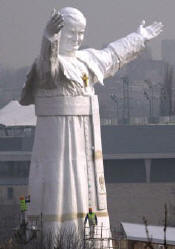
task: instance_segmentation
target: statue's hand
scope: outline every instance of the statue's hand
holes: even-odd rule
[[[49,20],[46,25],[44,32],[47,36],[51,37],[56,34],[60,32],[59,31],[63,28],[64,24],[64,20],[62,15],[57,11],[55,10],[57,9],[54,9]]]
[[[145,21],[143,20],[137,30],[137,33],[143,36],[146,42],[147,41],[148,41],[154,38],[155,37],[157,37],[163,30],[163,24],[160,22],[154,22],[152,25],[144,27],[145,25]]]

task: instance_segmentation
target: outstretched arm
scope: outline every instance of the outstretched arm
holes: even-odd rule
[[[155,22],[151,25],[145,27],[145,21],[142,21],[136,32],[129,35],[117,41],[110,43],[108,47],[113,49],[113,51],[116,55],[118,57],[119,63],[119,68],[131,61],[134,60],[145,47],[146,42],[158,36],[162,31],[163,26],[161,22]]]
[[[58,59],[59,39],[59,34],[64,25],[64,21],[62,16],[59,12],[54,9],[54,10],[45,28],[42,40],[40,55],[37,62],[37,70],[39,74],[39,80],[41,89],[42,88],[47,88],[47,89],[56,87],[55,86],[54,81],[58,67]]]
[[[99,50],[90,49],[86,51],[90,52],[99,68],[103,76],[103,78],[106,78],[113,75],[124,65],[135,59],[138,55],[145,47],[146,42],[152,39],[160,34],[163,28],[163,27],[162,23],[158,22],[156,22],[149,26],[145,27],[144,28],[145,22],[144,20],[141,24],[135,33],[132,33],[125,37],[119,40],[115,41],[111,43],[104,49],[99,51]]]

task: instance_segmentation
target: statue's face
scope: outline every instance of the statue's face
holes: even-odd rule
[[[75,53],[79,48],[84,38],[85,29],[85,25],[76,21],[70,20],[66,20],[63,28],[61,32],[60,45],[60,53],[66,55],[70,55]]]

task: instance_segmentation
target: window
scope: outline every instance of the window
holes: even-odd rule
[[[145,182],[146,178],[144,160],[134,159],[128,160],[130,159],[125,160],[121,160],[117,159],[119,160],[104,160],[104,167],[105,177],[106,183],[128,183]]]
[[[151,169],[151,182],[175,182],[175,159],[173,158],[171,159],[154,159],[152,160]]]
[[[29,172],[29,168],[30,162],[28,161],[1,161],[0,164],[0,178],[6,177],[9,178],[17,178],[28,177]]]
[[[6,135],[5,132],[5,128],[1,128],[0,126],[0,137],[4,137]]]
[[[32,128],[30,127],[25,127],[24,130],[24,136],[30,137],[32,134]]]

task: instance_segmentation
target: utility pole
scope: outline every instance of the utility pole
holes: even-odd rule
[[[148,100],[149,104],[149,121],[151,121],[152,117],[152,104],[151,99],[147,91],[144,90],[144,95],[147,100]]]
[[[169,104],[167,91],[165,87],[160,84],[161,89],[160,90],[160,116],[168,116],[169,114]]]
[[[152,122],[154,115],[154,97],[153,84],[151,80],[149,79],[147,79],[143,81],[147,84],[147,85],[149,89],[149,95],[148,92],[144,91],[144,94],[147,99],[149,102],[150,111],[149,112],[149,116],[150,122]]]
[[[111,94],[110,96],[112,100],[113,100],[116,105],[116,112],[117,118],[119,121],[119,107],[118,98],[116,94]]]
[[[129,80],[127,76],[121,78],[123,81],[123,120],[124,124],[129,124],[130,118],[130,110],[129,95]]]

